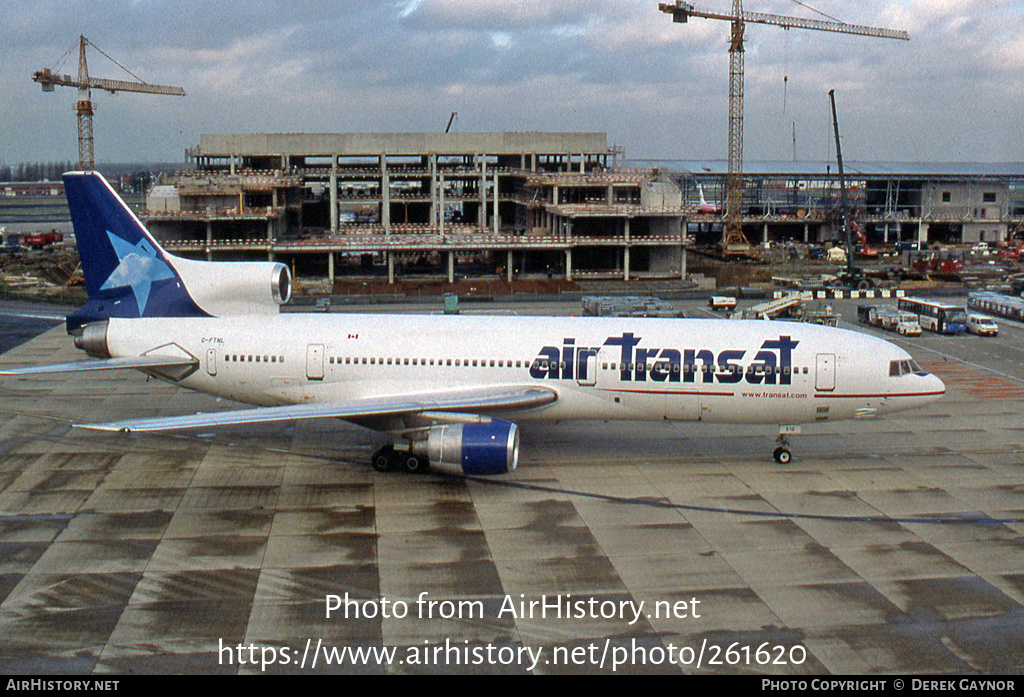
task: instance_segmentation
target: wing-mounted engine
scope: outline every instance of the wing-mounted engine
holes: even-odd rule
[[[473,422],[459,423],[448,423],[431,427],[421,432],[421,438],[411,441],[411,453],[428,461],[433,470],[454,474],[485,475],[505,474],[514,470],[517,466],[519,447],[518,425],[504,420],[486,417],[471,417]]]
[[[174,258],[174,267],[195,303],[211,316],[224,316],[244,314],[276,314],[280,305],[289,301],[291,293],[291,275],[287,266],[277,262],[211,262]]]

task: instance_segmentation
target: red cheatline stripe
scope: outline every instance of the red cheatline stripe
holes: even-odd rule
[[[837,394],[823,393],[815,394],[815,398],[881,398],[910,397],[917,397],[941,395],[946,394],[944,389],[939,391],[904,393],[888,393],[866,394]]]

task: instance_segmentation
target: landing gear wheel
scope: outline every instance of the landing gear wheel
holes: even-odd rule
[[[376,451],[372,457],[371,462],[374,469],[379,472],[388,472],[394,470],[395,460],[395,449],[391,446],[385,446]]]
[[[414,474],[424,473],[428,468],[427,461],[416,456],[410,453],[405,453],[401,458],[402,467],[407,473]]]
[[[783,465],[786,465],[790,463],[792,459],[792,455],[789,442],[786,436],[787,432],[780,432],[775,442],[779,445],[774,451],[773,456],[776,462]]]

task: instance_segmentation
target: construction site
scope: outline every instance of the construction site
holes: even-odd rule
[[[578,279],[685,278],[686,216],[678,184],[660,170],[624,168],[621,150],[609,145],[605,133],[344,133],[336,134],[204,134],[199,145],[188,152],[190,169],[164,176],[148,197],[145,217],[151,229],[173,252],[223,260],[247,255],[286,261],[301,275],[326,276],[330,281],[351,276],[382,276],[390,283],[409,276],[444,278],[450,283],[465,276],[495,276],[510,282],[525,275]]]
[[[297,278],[318,283],[321,292],[358,293],[384,286],[426,292],[486,286],[488,292],[577,289],[580,282],[674,282],[676,288],[762,284],[778,274],[779,261],[807,263],[785,273],[815,276],[845,262],[847,275],[854,272],[854,259],[878,280],[915,273],[941,272],[944,281],[971,265],[965,247],[987,245],[1005,261],[1017,262],[1015,236],[1024,236],[1024,165],[852,162],[844,173],[834,98],[833,107],[837,161],[799,162],[795,161],[743,163],[744,45],[748,26],[757,25],[903,41],[910,37],[901,30],[743,11],[741,0],[734,0],[732,13],[705,12],[679,0],[657,6],[678,25],[696,18],[729,25],[728,158],[722,161],[633,161],[602,132],[452,132],[455,111],[442,133],[210,133],[185,151],[185,167],[158,175],[143,200],[130,203],[169,252],[202,259],[272,259],[287,263]],[[95,168],[92,90],[184,97],[184,87],[145,82],[82,36],[58,63],[31,75],[46,93],[63,86],[77,89],[79,169]],[[51,193],[26,197],[23,183],[0,183],[0,226],[5,226],[4,251],[17,252],[21,233],[67,230]],[[120,79],[99,78],[89,72],[88,47],[128,74]],[[78,49],[78,76],[61,71]],[[935,257],[940,246],[945,256],[961,254],[959,266]],[[43,278],[76,277],[42,269]],[[29,219],[38,209],[46,218]]]

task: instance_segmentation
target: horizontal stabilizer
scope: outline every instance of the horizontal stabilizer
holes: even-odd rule
[[[11,376],[20,376],[59,373],[129,369],[151,369],[195,366],[199,363],[193,358],[158,356],[133,356],[105,359],[90,360],[13,369],[0,369],[0,375]]]
[[[90,424],[74,424],[75,427],[93,430],[131,432],[154,432],[285,421],[328,418],[352,419],[356,418],[412,414],[429,411],[449,411],[456,410],[481,411],[535,408],[554,402],[558,395],[552,390],[541,387],[502,387],[485,389],[356,400],[317,404],[299,404],[168,417]]]

